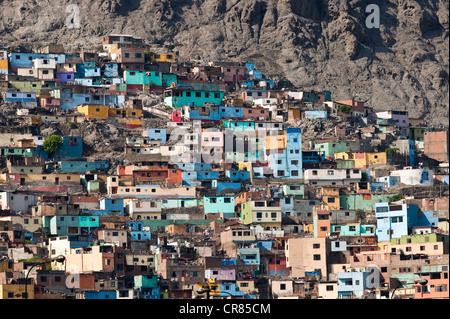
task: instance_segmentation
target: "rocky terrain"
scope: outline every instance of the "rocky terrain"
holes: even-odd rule
[[[331,90],[334,99],[347,99],[351,97],[364,101],[376,109],[409,110],[411,117],[423,117],[431,124],[449,124],[449,81],[448,0],[270,0],[80,0],[67,1],[55,0],[0,0],[0,45],[16,48],[32,48],[54,42],[63,43],[68,50],[96,50],[102,36],[113,33],[124,33],[142,37],[156,49],[178,51],[180,61],[190,58],[209,60],[254,61],[257,68],[279,80],[284,88],[292,85],[306,89]],[[374,2],[380,7],[380,29],[366,27],[366,6]],[[74,4],[79,7],[79,28],[71,28],[66,20],[74,11],[66,11],[67,6]]]

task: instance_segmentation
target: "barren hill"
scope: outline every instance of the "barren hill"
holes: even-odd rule
[[[253,62],[265,73],[304,89],[331,90],[334,99],[347,99],[351,97],[365,101],[376,109],[409,110],[411,117],[423,117],[433,124],[442,123],[448,125],[449,115],[449,79],[448,0],[216,0],[65,0],[0,0],[0,45],[13,47],[28,46],[32,48],[54,42],[63,43],[67,49],[76,50],[82,47],[90,51],[99,46],[101,36],[113,33],[123,33],[142,37],[155,46],[178,52],[180,59],[197,58],[212,60]],[[369,29],[366,25],[366,7],[373,3],[379,4],[381,28]],[[78,4],[80,28],[68,28],[65,22],[70,13],[66,11],[67,5]]]

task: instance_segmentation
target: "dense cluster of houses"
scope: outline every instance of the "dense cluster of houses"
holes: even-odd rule
[[[125,35],[110,35],[102,38],[102,50],[67,55],[61,45],[49,45],[30,52],[0,51],[0,85],[2,105],[15,107],[14,120],[21,125],[6,125],[9,116],[1,115],[0,141],[0,299],[153,299],[232,298],[236,299],[335,298],[448,298],[449,237],[448,232],[449,137],[447,127],[430,127],[421,119],[411,118],[407,111],[379,110],[354,99],[334,100],[330,91],[310,92],[282,88],[252,63],[191,61],[177,62],[177,53],[156,53],[141,39]],[[48,137],[39,130],[40,124],[68,124],[73,126],[100,122],[122,127],[129,133],[118,166],[106,159],[88,160],[82,136],[62,136],[57,150],[52,153],[44,146]],[[322,138],[308,137],[297,123],[338,120],[330,136]],[[144,125],[146,119],[163,118],[166,125]],[[159,98],[160,103],[148,105],[141,99],[143,95]],[[412,195],[403,193],[406,188],[414,188]]]

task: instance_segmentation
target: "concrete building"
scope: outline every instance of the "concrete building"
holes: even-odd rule
[[[301,238],[292,238],[288,239],[285,249],[286,261],[286,266],[291,269],[290,277],[305,277],[305,272],[311,272],[320,271],[321,275],[321,278],[326,280],[328,277],[328,269],[327,260],[330,249],[330,242],[328,238],[312,238],[305,237]]]

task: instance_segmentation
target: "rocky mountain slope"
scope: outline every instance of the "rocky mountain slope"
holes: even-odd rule
[[[0,45],[15,47],[24,46],[35,47],[39,45],[54,42],[63,43],[67,49],[76,50],[82,47],[91,50],[99,46],[101,36],[113,33],[124,33],[142,37],[155,46],[179,52],[180,59],[197,58],[212,60],[251,61],[266,74],[271,74],[277,79],[284,79],[286,88],[289,84],[306,89],[331,90],[334,99],[347,99],[351,97],[365,101],[376,109],[408,110],[412,117],[424,117],[431,123],[448,125],[449,113],[449,44],[448,35],[449,25],[449,0],[227,0],[39,0],[0,0]],[[375,2],[380,8],[380,29],[366,27],[366,6]],[[67,28],[66,18],[72,14],[66,11],[67,5],[79,5],[79,28]]]

